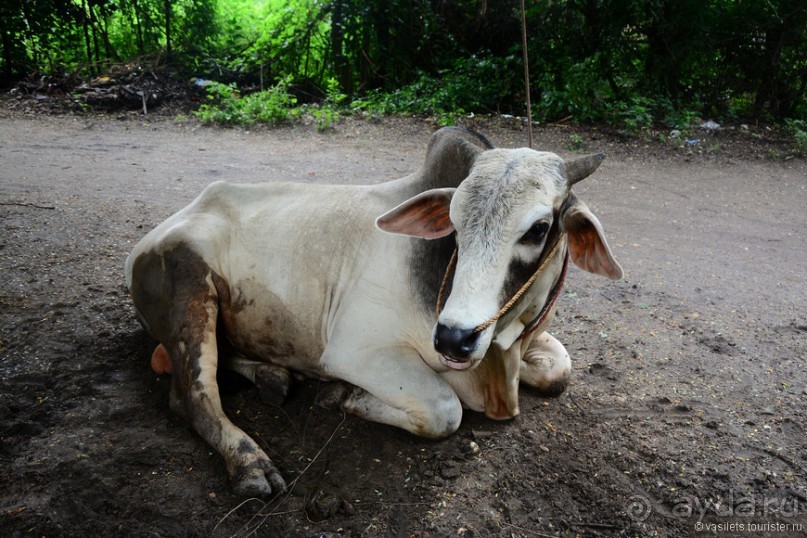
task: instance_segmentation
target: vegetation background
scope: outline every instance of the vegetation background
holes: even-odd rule
[[[66,72],[90,77],[104,74],[117,65],[166,65],[208,89],[212,100],[199,114],[205,119],[230,123],[289,120],[297,106],[311,103],[325,126],[340,109],[364,110],[375,114],[406,113],[445,116],[474,113],[525,114],[520,0],[83,0],[4,0],[0,4],[1,78],[6,86],[25,77]],[[682,129],[703,117],[726,121],[761,121],[782,123],[807,137],[807,2],[799,0],[525,0],[533,115],[538,121],[603,121],[636,130],[658,122]]]

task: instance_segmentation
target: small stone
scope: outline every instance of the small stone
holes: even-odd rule
[[[341,512],[345,514],[346,515],[354,515],[356,511],[354,506],[349,502],[343,499],[342,503]]]
[[[319,490],[306,502],[305,509],[307,515],[313,522],[319,522],[329,518],[337,514],[343,504],[342,500],[332,495]]]
[[[460,476],[461,472],[459,466],[451,462],[447,462],[440,468],[440,475],[443,479],[450,480],[455,479]]]

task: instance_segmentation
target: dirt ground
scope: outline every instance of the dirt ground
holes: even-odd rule
[[[233,376],[221,376],[227,414],[264,447],[294,489],[270,501],[238,499],[231,493],[223,460],[168,409],[169,378],[153,374],[147,365],[154,344],[138,325],[124,284],[123,262],[133,244],[212,181],[380,182],[402,176],[419,167],[433,125],[422,120],[346,121],[321,134],[312,127],[220,130],[182,119],[117,116],[49,117],[2,111],[0,123],[0,536],[477,536],[802,536],[807,525],[807,371],[807,162],[776,143],[764,129],[695,130],[687,140],[666,141],[559,125],[538,129],[535,147],[570,155],[572,149],[605,151],[609,157],[597,173],[575,189],[598,215],[627,276],[617,283],[571,270],[553,331],[571,353],[574,366],[571,388],[558,399],[545,399],[523,390],[519,418],[497,423],[468,411],[456,436],[433,442],[314,405],[320,383],[301,383],[281,408],[261,403],[251,385]],[[493,122],[476,126],[502,147],[525,146],[527,136],[519,127]]]

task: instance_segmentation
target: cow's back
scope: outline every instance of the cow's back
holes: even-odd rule
[[[351,290],[364,272],[361,265],[371,258],[378,237],[372,221],[389,203],[384,188],[280,183],[240,185],[219,182],[210,185],[191,203],[150,232],[134,248],[126,263],[127,282],[142,321],[155,338],[161,339],[161,326],[170,323],[171,294],[177,283],[188,279],[207,280],[214,286],[219,300],[219,312],[227,337],[237,350],[247,356],[318,374],[318,360],[327,341],[328,329],[341,298]]]

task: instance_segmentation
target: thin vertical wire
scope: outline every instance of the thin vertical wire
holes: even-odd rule
[[[525,0],[521,0],[522,43],[523,54],[526,97],[528,128],[528,147],[532,148],[533,144],[532,119],[529,74],[527,40]]]

